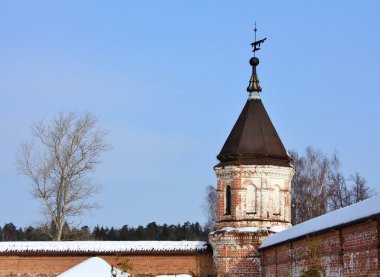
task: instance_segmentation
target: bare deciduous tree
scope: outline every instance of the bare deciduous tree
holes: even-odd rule
[[[291,197],[292,201],[292,224],[297,224],[314,217],[318,216],[327,212],[328,180],[330,165],[329,159],[320,151],[316,151],[311,147],[306,148],[306,154],[303,158],[294,151],[291,152],[295,174],[292,180],[292,193]]]
[[[329,184],[328,207],[329,211],[330,211],[345,207],[352,204],[351,192],[347,186],[346,181],[341,171],[341,163],[335,152],[330,162]]]
[[[349,177],[353,184],[351,188],[352,194],[352,203],[356,203],[376,195],[376,193],[374,189],[370,188],[367,184],[367,183],[366,179],[357,172]]]
[[[217,192],[215,187],[209,184],[206,188],[206,194],[205,201],[203,207],[205,211],[207,214],[207,221],[205,225],[205,227],[209,230],[213,230],[215,226],[216,222],[217,212]]]
[[[41,121],[32,125],[32,131],[33,137],[32,141],[22,144],[17,157],[17,165],[18,171],[28,177],[32,184],[32,196],[42,203],[42,210],[52,224],[54,231],[50,236],[55,240],[61,240],[65,222],[69,218],[77,216],[97,206],[88,199],[96,192],[97,188],[91,181],[89,175],[100,162],[100,157],[109,147],[105,140],[107,132],[97,126],[97,120],[95,116],[89,113],[78,115],[74,113],[66,114],[60,113],[56,118],[48,122]]]
[[[341,169],[341,162],[336,154],[329,157],[319,150],[308,147],[304,156],[300,156],[295,150],[291,152],[295,174],[292,181],[292,225],[297,224],[328,212],[359,202],[375,195],[375,190],[369,187],[365,179],[357,173],[348,179],[344,178]],[[350,181],[354,183],[351,187],[346,184]]]

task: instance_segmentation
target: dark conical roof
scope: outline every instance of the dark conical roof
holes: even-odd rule
[[[217,166],[238,165],[270,165],[290,167],[291,160],[265,109],[261,99],[248,99],[239,117],[225,143],[221,151],[217,157],[220,162]]]

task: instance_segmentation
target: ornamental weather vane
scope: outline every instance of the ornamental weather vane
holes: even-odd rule
[[[249,99],[260,99],[260,97],[259,93],[262,91],[256,69],[259,63],[259,59],[256,56],[256,51],[260,50],[261,45],[267,38],[262,39],[258,41],[256,39],[257,28],[256,27],[256,21],[254,30],[255,34],[255,40],[251,45],[253,49],[254,55],[250,60],[250,64],[252,67],[252,73],[247,90],[249,93]]]
[[[255,36],[255,40],[251,45],[253,49],[252,51],[254,52],[254,58],[256,53],[256,51],[260,50],[261,44],[264,43],[267,38],[262,39],[258,41],[257,41],[256,37],[257,29],[256,24],[256,20],[255,22],[255,26],[254,30]]]

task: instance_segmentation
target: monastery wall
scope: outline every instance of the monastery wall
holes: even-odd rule
[[[213,276],[213,262],[211,253],[196,253],[181,255],[160,254],[150,255],[148,253],[141,255],[96,255],[105,260],[112,265],[117,267],[117,264],[127,260],[132,269],[127,271],[135,276],[144,277],[152,277],[161,274],[180,274],[180,273],[203,277],[204,276]],[[89,258],[95,255],[54,255],[35,254],[33,255],[0,255],[0,276],[36,276],[45,277],[56,276]]]
[[[318,272],[323,274],[322,276],[380,276],[379,257],[380,242],[379,237],[379,218],[376,217],[359,223],[353,223],[347,226],[331,229],[325,232],[296,239],[266,248],[260,251],[262,259],[262,276],[274,277],[285,276],[300,276],[307,271],[312,272]]]

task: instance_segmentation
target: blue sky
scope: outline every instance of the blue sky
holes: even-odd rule
[[[33,121],[52,118],[60,111],[91,112],[98,116],[102,127],[110,130],[109,141],[114,148],[107,153],[92,180],[104,187],[95,198],[103,208],[81,217],[80,224],[121,226],[125,224],[134,226],[155,221],[159,223],[177,223],[187,221],[206,221],[201,207],[206,186],[217,182],[212,168],[217,162],[216,157],[247,99],[246,87],[250,76],[249,64],[254,20],[258,22],[258,38],[268,37],[259,54],[261,62],[258,71],[263,89],[262,98],[269,114],[287,148],[303,151],[309,144],[328,153],[337,151],[343,163],[343,170],[348,175],[358,170],[380,192],[379,169],[380,103],[379,83],[380,63],[380,3],[376,1],[270,1],[163,1],[1,1],[0,6],[0,164],[0,223],[13,222],[20,226],[35,224],[40,218],[38,204],[31,198],[27,179],[17,174],[15,167],[15,154],[19,145],[30,137],[30,126]]]

